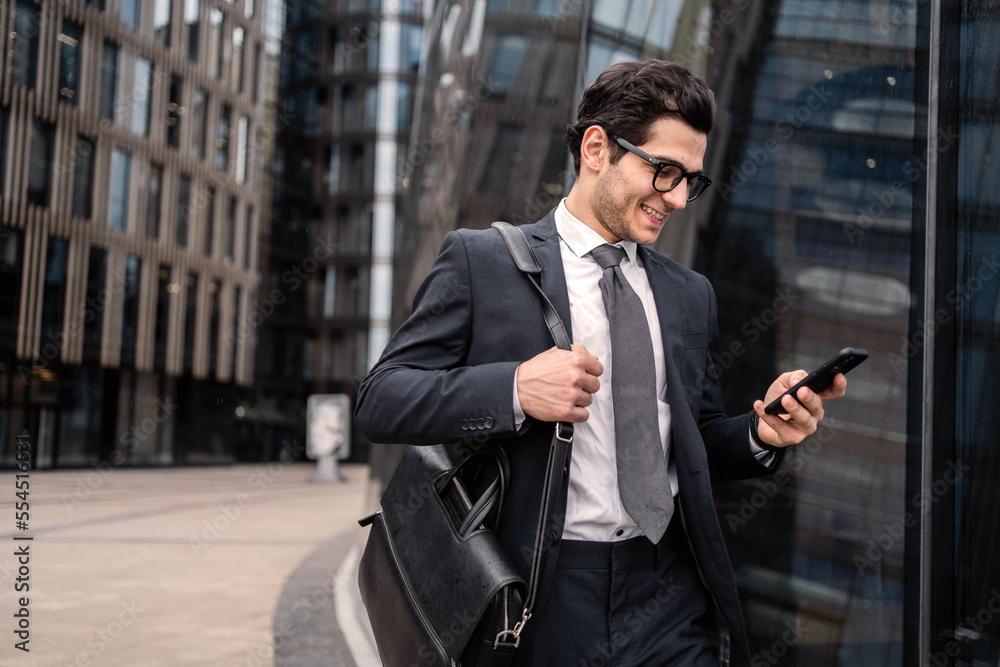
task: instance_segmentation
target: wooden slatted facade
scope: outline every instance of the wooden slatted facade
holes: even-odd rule
[[[267,229],[270,198],[261,169],[265,125],[259,82],[263,39],[261,0],[103,0],[3,0],[0,4],[0,148],[0,234],[18,240],[19,270],[16,309],[15,339],[11,346],[24,384],[35,374],[93,362],[97,367],[247,387],[253,382],[254,339],[244,324],[259,282],[259,235]],[[94,361],[85,360],[88,331],[101,331]],[[55,294],[61,295],[61,315],[51,309]],[[125,24],[138,12],[136,30]],[[196,96],[205,110],[195,109]]]

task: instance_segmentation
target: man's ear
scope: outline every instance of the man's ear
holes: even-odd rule
[[[581,171],[586,169],[599,174],[610,161],[610,138],[600,125],[592,125],[585,131],[581,141]]]

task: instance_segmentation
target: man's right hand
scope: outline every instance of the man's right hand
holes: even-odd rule
[[[588,419],[589,413],[585,408],[592,403],[592,396],[600,387],[599,377],[603,372],[603,365],[581,345],[572,345],[572,350],[564,350],[554,347],[520,364],[517,371],[517,389],[520,405],[526,415],[545,422],[582,422]]]

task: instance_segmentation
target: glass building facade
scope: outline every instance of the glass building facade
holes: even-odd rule
[[[681,62],[703,76],[717,94],[719,113],[704,164],[714,184],[699,200],[671,219],[656,248],[711,278],[718,295],[722,341],[715,359],[730,411],[745,411],[778,372],[812,367],[845,346],[865,347],[871,358],[849,376],[849,396],[829,406],[821,431],[791,452],[780,472],[769,478],[716,487],[718,513],[734,562],[751,636],[754,664],[863,665],[996,665],[1000,659],[1000,561],[994,488],[1000,477],[996,421],[1000,356],[1000,227],[993,148],[1000,137],[1000,95],[995,74],[1000,13],[990,2],[930,3],[899,0],[712,2],[490,0],[436,3],[427,15],[409,142],[393,173],[404,205],[395,240],[392,325],[400,323],[446,232],[458,227],[486,228],[494,219],[532,222],[558,203],[573,175],[561,136],[583,88],[611,62],[659,57]],[[371,461],[375,480],[387,480],[397,452],[376,446]]]
[[[0,218],[0,465],[14,466],[15,435],[28,431],[32,437],[37,468],[232,462],[237,457],[232,431],[235,409],[243,402],[254,379],[253,339],[239,334],[258,282],[258,239],[267,222],[261,163],[265,118],[259,89],[263,19],[259,0],[170,0],[113,2],[18,0],[0,5]]]
[[[730,411],[745,411],[779,371],[812,367],[844,346],[865,347],[872,357],[850,375],[849,397],[830,405],[822,430],[792,453],[775,477],[717,487],[717,505],[743,597],[755,664],[862,665],[997,665],[1000,660],[1000,554],[995,487],[1000,478],[997,399],[1000,356],[1000,160],[991,155],[1000,142],[1000,8],[983,0],[948,3],[911,0],[158,0],[152,2],[13,0],[0,6],[0,433],[8,466],[20,430],[33,432],[39,466],[198,463],[269,459],[304,440],[306,399],[312,393],[350,393],[403,317],[446,232],[459,227],[485,228],[495,219],[532,222],[557,204],[573,178],[562,135],[583,89],[611,62],[657,57],[681,62],[704,77],[717,94],[719,114],[704,163],[713,188],[671,220],[656,249],[710,276],[718,294],[722,344],[715,359]],[[398,451],[375,444],[370,457],[374,481],[387,480]],[[355,434],[350,456],[363,460],[370,450]]]

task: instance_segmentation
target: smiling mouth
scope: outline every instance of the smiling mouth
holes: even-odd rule
[[[666,221],[670,214],[661,213],[649,207],[644,204],[640,204],[640,208],[646,213],[655,219],[662,223]]]

